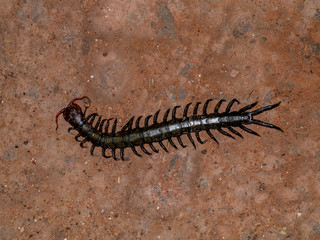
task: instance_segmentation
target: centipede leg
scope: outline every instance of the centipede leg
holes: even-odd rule
[[[161,141],[159,141],[159,146],[160,144],[161,148],[167,152],[169,151],[167,149]]]
[[[103,119],[100,124],[99,129],[98,127],[98,131],[102,132],[103,126],[105,122],[107,119]]]
[[[140,157],[142,157],[142,155],[138,153],[134,146],[131,147],[131,148],[134,154],[135,154]]]
[[[112,128],[112,134],[114,135],[116,131],[117,121],[117,117],[114,121]]]
[[[205,103],[203,107],[203,114],[206,115],[207,115],[207,110],[208,104],[212,101],[214,100],[212,99],[208,99]]]
[[[86,141],[87,143],[87,139],[86,138],[84,139],[80,142],[80,147],[85,148],[86,148],[88,147],[83,145]]]
[[[221,99],[217,104],[215,107],[214,112],[214,113],[218,114],[220,112],[218,112],[220,107],[222,103],[226,101],[227,100]]]
[[[176,149],[178,149],[178,148],[175,144],[171,138],[168,138],[168,142]]]
[[[251,116],[257,115],[262,113],[263,112],[268,111],[279,106],[281,102],[278,103],[273,105],[266,106],[256,110],[250,113]]]
[[[260,135],[256,132],[240,124],[239,127],[243,130],[247,132],[260,137]]]
[[[123,162],[124,160],[124,149],[122,148],[120,148],[120,157]]]
[[[239,113],[241,113],[246,112],[246,111],[251,109],[256,106],[258,102],[254,102],[256,103],[253,103],[244,107],[237,111]]]
[[[145,149],[143,145],[140,146],[140,147],[143,152],[148,155],[153,155]]]
[[[77,142],[81,142],[81,140],[79,140],[79,137],[83,136],[79,133],[79,135],[78,133],[75,137],[75,139]]]
[[[135,126],[136,128],[140,128],[139,125],[140,119],[141,121],[142,116],[140,116],[136,119]]]
[[[283,132],[283,130],[277,126],[276,126],[272,124],[261,121],[259,120],[253,119],[249,121],[251,122],[258,125],[270,128],[273,128]]]
[[[108,128],[109,130],[110,121],[114,119],[113,118],[109,118],[111,119],[108,119],[106,124],[105,127],[105,133],[108,133],[109,132]]]
[[[181,107],[179,106],[175,106],[172,111],[172,119],[176,119],[176,110]]]
[[[98,120],[94,127],[94,129],[96,129],[97,130],[100,124],[101,120],[101,118],[103,117],[99,116]]]
[[[92,156],[95,148],[95,145],[92,145],[90,149],[90,153]]]
[[[169,110],[168,108],[163,117],[163,122],[167,122],[167,119],[170,111],[170,107]]]
[[[73,127],[69,127],[68,129],[68,133],[69,133],[74,130],[76,129]]]
[[[220,128],[216,129],[222,134],[231,138],[236,139],[234,137]]]
[[[235,102],[239,104],[240,102],[236,99],[232,99],[234,100],[231,100],[227,106],[226,111],[224,112],[229,113],[230,111],[232,106]]]
[[[196,148],[196,146],[194,141],[190,133],[187,133],[187,135],[194,148],[195,150]]]
[[[154,147],[154,145],[152,143],[149,143],[150,148],[156,153],[160,152]]]
[[[152,115],[148,115],[145,119],[145,123],[144,121],[145,127],[146,127],[150,126],[148,124],[149,119],[152,118]]]
[[[132,117],[123,127],[121,130],[121,132],[125,132],[126,128],[128,131],[132,130],[132,126],[134,119],[134,117]]]
[[[114,160],[118,161],[119,160],[116,156],[116,149],[112,149],[112,156],[114,159]]]
[[[197,139],[200,144],[203,144],[207,142],[209,140],[202,141],[200,137],[199,132],[195,132],[196,139]]]
[[[242,138],[244,137],[237,131],[231,127],[228,127],[228,130],[238,136]]]
[[[193,116],[197,116],[197,114],[198,108],[201,103],[202,102],[197,102],[194,108],[193,112]]]
[[[177,139],[179,143],[182,147],[183,148],[187,147],[188,146],[184,145],[180,136],[177,136]]]
[[[209,129],[205,131],[207,132],[207,133],[211,139],[213,139],[219,146],[219,143],[212,133],[211,133]]]
[[[105,158],[110,158],[113,156],[107,156],[105,152],[106,152],[106,148],[102,148],[102,156]]]
[[[94,120],[97,115],[97,113],[91,113],[93,114],[89,114],[86,118],[86,121],[89,122],[90,118],[92,122],[90,123],[92,124]],[[91,119],[92,118],[94,119]]]
[[[185,107],[183,113],[183,118],[186,119],[187,117],[188,110],[190,105],[192,104],[190,103],[188,103]]]

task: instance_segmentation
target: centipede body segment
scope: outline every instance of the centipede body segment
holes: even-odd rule
[[[90,105],[90,99],[85,96],[83,97],[74,99],[64,108],[57,113],[56,118],[56,129],[58,129],[58,117],[63,113],[64,119],[72,126],[67,131],[75,130],[79,133],[75,136],[75,140],[79,142],[81,147],[85,147],[83,143],[92,142],[90,152],[92,156],[96,147],[101,147],[103,157],[108,158],[119,159],[116,155],[116,150],[120,149],[120,159],[124,160],[124,149],[129,148],[138,156],[143,157],[135,147],[139,147],[144,154],[150,155],[154,152],[160,152],[154,144],[157,143],[164,151],[168,152],[168,150],[163,142],[166,139],[173,148],[178,149],[177,144],[172,140],[176,139],[178,143],[182,148],[186,147],[181,138],[182,135],[186,135],[195,149],[196,145],[193,135],[200,144],[204,144],[208,140],[202,140],[199,133],[205,131],[209,137],[219,144],[211,130],[216,130],[223,135],[234,139],[235,138],[231,133],[243,139],[243,135],[234,128],[239,128],[248,133],[258,136],[261,136],[258,133],[244,126],[254,124],[282,131],[282,129],[272,124],[255,119],[254,116],[270,110],[279,106],[281,102],[251,111],[257,104],[258,102],[245,106],[236,111],[231,111],[232,106],[236,103],[239,104],[238,100],[234,99],[229,102],[224,112],[219,112],[220,107],[225,100],[220,100],[216,105],[213,112],[208,112],[209,103],[214,99],[208,99],[203,105],[200,115],[199,110],[201,103],[197,102],[189,115],[191,103],[189,103],[184,107],[182,117],[177,117],[177,110],[180,106],[173,107],[172,112],[169,108],[163,115],[162,121],[159,121],[160,109],[153,115],[146,116],[141,127],[142,115],[137,118],[133,117],[124,125],[120,131],[117,131],[117,118],[102,119],[97,113],[93,113],[86,116],[87,109]],[[84,112],[81,108],[75,101],[84,100],[85,106]],[[111,155],[106,154],[107,149],[111,149]],[[150,148],[150,151],[145,147],[147,144]],[[111,131],[108,129],[112,124]]]

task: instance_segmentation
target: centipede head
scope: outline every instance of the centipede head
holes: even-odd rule
[[[58,118],[62,113],[64,118],[64,119],[73,126],[82,121],[82,120],[85,116],[86,111],[87,109],[90,105],[90,99],[86,96],[79,98],[75,98],[72,100],[70,102],[67,106],[67,107],[62,109],[57,113],[56,118],[56,133],[58,129]],[[84,101],[85,109],[83,112],[81,108],[77,103],[76,105],[75,101],[79,101],[79,100],[83,100]]]

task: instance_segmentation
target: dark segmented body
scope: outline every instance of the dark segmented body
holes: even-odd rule
[[[74,98],[67,107],[58,112],[56,116],[56,123],[59,115],[63,113],[65,120],[73,126],[67,131],[74,130],[79,131],[75,139],[80,142],[80,146],[84,148],[83,144],[88,141],[92,143],[90,152],[93,156],[94,147],[101,147],[103,156],[107,158],[112,157],[116,160],[120,160],[116,156],[116,149],[120,149],[120,157],[124,161],[124,149],[130,147],[135,154],[141,157],[135,147],[139,146],[145,154],[152,155],[144,146],[145,144],[149,145],[152,151],[158,152],[153,143],[157,142],[165,151],[169,152],[163,143],[163,140],[167,140],[174,148],[178,148],[172,139],[176,138],[182,147],[186,147],[182,141],[181,136],[186,134],[192,145],[196,148],[195,142],[190,133],[194,133],[198,142],[202,144],[206,142],[201,140],[199,133],[204,130],[217,144],[218,142],[210,130],[215,129],[222,134],[229,137],[234,138],[231,134],[221,128],[226,128],[232,133],[242,138],[244,137],[233,127],[238,127],[249,133],[259,136],[256,132],[244,126],[250,124],[255,124],[283,131],[278,127],[269,123],[254,119],[253,116],[272,109],[280,105],[280,102],[276,104],[263,107],[251,112],[247,112],[258,104],[256,102],[246,106],[237,111],[230,112],[231,108],[235,102],[239,104],[239,101],[235,99],[229,102],[225,111],[221,113],[218,112],[221,105],[225,100],[220,100],[216,105],[213,113],[207,113],[208,104],[213,100],[209,98],[203,106],[202,114],[198,115],[198,108],[201,103],[197,102],[193,110],[192,115],[188,116],[188,111],[191,103],[187,104],[184,109],[182,118],[176,117],[176,111],[181,106],[175,106],[172,111],[172,115],[171,120],[167,120],[171,109],[167,110],[164,114],[162,122],[158,123],[158,117],[160,110],[155,113],[153,117],[149,114],[145,119],[143,128],[139,126],[142,116],[139,116],[134,123],[134,117],[131,118],[120,131],[116,131],[117,119],[114,119],[111,132],[109,132],[109,126],[112,119],[102,119],[101,115],[94,125],[94,120],[99,116],[95,113],[85,116],[87,108],[90,106],[90,101],[88,97]],[[85,107],[84,113],[80,106],[74,102],[83,99],[89,101]],[[106,149],[111,149],[112,155],[107,157],[106,153]],[[152,117],[152,122],[150,126],[149,121]],[[79,137],[85,138],[79,141]]]

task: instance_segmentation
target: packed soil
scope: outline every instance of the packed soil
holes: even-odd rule
[[[320,2],[316,0],[280,1],[256,1],[240,0],[210,1],[206,0],[142,1],[63,1],[41,0],[11,1],[1,0],[0,6],[0,134],[2,139],[0,149],[0,239],[132,239],[201,240],[320,239],[320,9]],[[81,148],[74,138],[75,132],[68,133],[69,124],[60,115],[57,133],[55,117],[73,98],[87,96],[92,100],[88,113],[96,112],[106,118],[118,118],[118,131],[133,116],[142,116],[141,126],[145,118],[160,109],[160,122],[166,109],[192,102],[189,113],[198,101],[203,103],[210,98],[214,99],[207,108],[210,113],[220,99],[230,100],[237,98],[241,103],[233,105],[234,110],[259,100],[257,108],[282,101],[280,106],[256,117],[261,120],[282,127],[284,132],[256,125],[246,126],[262,135],[258,137],[236,128],[243,135],[243,139],[235,135],[235,140],[212,130],[220,145],[216,144],[204,131],[200,133],[201,139],[209,141],[202,145],[196,141],[196,150],[185,135],[181,139],[187,147],[183,148],[173,139],[180,149],[175,149],[166,141],[167,153],[154,143],[159,152],[148,155],[137,149],[144,156],[140,159],[129,148],[125,149],[125,162],[101,157],[101,148],[95,148],[94,156],[90,155],[90,143],[85,143],[86,148]],[[183,108],[178,108],[176,116],[182,117]],[[221,110],[226,109],[227,103],[223,103]]]

